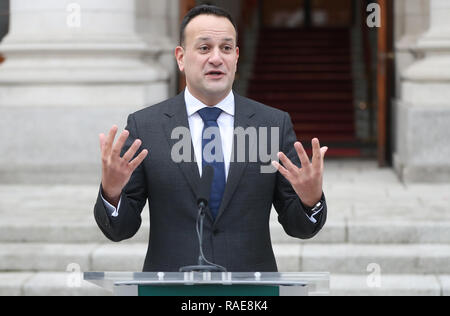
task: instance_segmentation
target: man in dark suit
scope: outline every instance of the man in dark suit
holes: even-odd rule
[[[150,233],[148,250],[143,271],[177,271],[182,266],[195,264],[198,258],[199,248],[196,231],[197,195],[202,170],[209,164],[214,170],[210,199],[204,224],[203,248],[206,259],[234,271],[278,271],[272,248],[269,227],[270,212],[273,204],[278,214],[278,219],[288,235],[304,239],[310,238],[317,234],[326,221],[327,208],[322,188],[324,154],[328,148],[320,148],[318,139],[312,140],[313,154],[311,162],[295,135],[289,114],[240,96],[232,91],[239,54],[236,27],[231,16],[220,8],[203,5],[195,8],[188,13],[181,25],[181,45],[177,47],[175,53],[180,71],[185,72],[187,88],[178,96],[130,115],[126,128],[114,143],[118,128],[114,125],[108,135],[100,134],[100,143],[102,155],[102,181],[94,213],[98,226],[109,239],[116,242],[130,238],[138,231],[141,223],[140,213],[148,199],[150,215]],[[266,142],[279,144],[278,157],[282,164],[272,161],[273,172],[262,172],[262,164],[271,162],[258,157],[255,161],[249,158],[254,150],[262,145],[260,140],[254,145],[238,146],[234,131],[239,128],[248,129],[276,128],[279,132],[274,135],[260,136]],[[188,145],[183,148],[192,159],[179,160],[174,158],[174,148],[179,144],[175,131],[180,128],[188,132]],[[219,145],[210,150],[216,159],[207,158],[207,147],[214,141]],[[243,149],[246,158],[244,162],[236,158]],[[205,135],[209,127],[216,131],[210,136]],[[146,148],[138,153],[140,147]]]

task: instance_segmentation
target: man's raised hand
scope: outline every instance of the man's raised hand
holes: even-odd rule
[[[322,190],[324,163],[324,158],[325,154],[328,149],[327,147],[320,148],[319,140],[316,138],[312,140],[313,157],[311,162],[301,143],[297,141],[294,145],[295,148],[301,163],[301,169],[294,165],[284,153],[280,152],[278,156],[283,165],[281,165],[275,161],[272,162],[273,166],[288,180],[297,194],[305,206],[312,207],[321,199],[323,191]]]
[[[102,133],[99,136],[101,152],[102,166],[102,182],[103,196],[108,202],[117,207],[121,194],[122,190],[129,181],[134,170],[141,164],[148,154],[148,150],[144,149],[133,159],[136,153],[142,144],[142,140],[136,139],[127,151],[121,158],[120,154],[122,149],[129,136],[129,132],[125,129],[120,135],[116,143],[114,141],[118,128],[118,127],[114,125],[109,132],[108,136]]]

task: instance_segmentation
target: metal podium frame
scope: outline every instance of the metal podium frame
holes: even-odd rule
[[[292,296],[329,295],[329,282],[330,276],[328,272],[84,272],[84,280],[85,280],[113,292],[117,296]]]

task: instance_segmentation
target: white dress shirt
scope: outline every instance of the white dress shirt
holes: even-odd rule
[[[219,107],[223,111],[220,115],[217,120],[221,136],[224,159],[226,179],[228,178],[232,149],[234,133],[235,98],[233,93],[231,90],[226,98],[213,107]],[[200,177],[202,174],[202,134],[204,126],[204,123],[198,111],[208,106],[203,103],[192,95],[186,87],[184,95],[186,106],[189,126],[195,155],[199,171]],[[105,206],[110,212],[113,217],[118,217],[121,201],[120,199],[117,209],[102,197]],[[308,218],[314,223],[317,222],[314,216],[322,211],[321,209]]]

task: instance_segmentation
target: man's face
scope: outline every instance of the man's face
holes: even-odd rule
[[[191,20],[185,30],[185,36],[184,47],[176,47],[176,56],[180,71],[184,72],[186,77],[186,82],[190,92],[204,103],[219,103],[231,91],[235,76],[239,54],[239,49],[236,44],[236,32],[233,25],[227,18],[210,15],[200,15]]]

